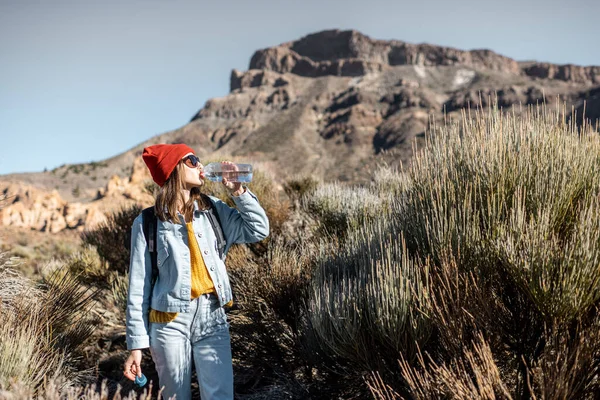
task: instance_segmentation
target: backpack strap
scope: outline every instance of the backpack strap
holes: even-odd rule
[[[226,245],[226,240],[222,228],[221,221],[213,201],[209,196],[202,194],[203,200],[206,204],[211,205],[207,211],[207,216],[214,232],[215,236],[217,240],[217,247],[220,259],[224,261],[224,252]]]
[[[146,208],[142,211],[143,231],[147,241],[147,245],[150,253],[152,268],[152,279],[151,281],[153,286],[158,276],[157,249],[157,218],[155,213],[154,206]]]

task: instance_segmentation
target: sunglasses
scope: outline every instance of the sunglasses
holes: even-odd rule
[[[200,163],[200,160],[196,155],[192,154],[183,158],[184,163],[189,167],[192,168],[197,168]]]

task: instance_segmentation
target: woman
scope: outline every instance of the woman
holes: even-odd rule
[[[153,284],[151,259],[143,229],[142,215],[138,216],[133,223],[128,298],[126,319],[127,347],[131,352],[125,363],[125,376],[132,380],[142,375],[141,365],[142,349],[149,347],[159,376],[159,386],[164,387],[163,396],[166,400],[175,395],[178,400],[191,399],[191,362],[195,363],[202,399],[233,399],[233,376],[229,329],[223,306],[232,304],[232,293],[224,262],[220,259],[215,235],[206,212],[212,203],[219,217],[226,242],[225,253],[233,243],[246,243],[259,241],[268,236],[269,224],[265,213],[254,194],[237,182],[222,180],[238,209],[232,208],[215,198],[207,202],[198,189],[203,185],[203,166],[191,148],[183,144],[159,144],[144,148],[142,156],[154,180],[160,187],[155,204],[157,219],[157,253],[158,275]]]

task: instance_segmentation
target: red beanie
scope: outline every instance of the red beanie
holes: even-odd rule
[[[174,169],[182,158],[187,154],[191,153],[195,154],[195,152],[188,146],[184,144],[158,144],[144,148],[142,156],[144,161],[149,169],[153,179],[161,188],[165,183]]]

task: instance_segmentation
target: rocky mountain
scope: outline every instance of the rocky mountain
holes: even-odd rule
[[[487,106],[496,99],[502,108],[553,101],[558,97],[576,110],[579,122],[585,105],[586,114],[595,118],[600,117],[600,68],[517,61],[488,50],[467,51],[433,45],[377,40],[355,31],[330,30],[309,35],[298,40],[255,51],[247,71],[231,71],[230,94],[209,100],[184,127],[155,137],[113,158],[92,164],[69,165],[41,173],[7,175],[0,178],[20,188],[29,185],[43,191],[54,191],[66,202],[92,207],[104,198],[97,193],[118,178],[139,192],[146,183],[142,181],[130,182],[135,160],[139,160],[143,147],[150,144],[185,142],[195,149],[203,160],[216,160],[225,157],[252,162],[281,180],[293,174],[312,174],[324,179],[359,182],[367,178],[377,162],[397,163],[410,161],[413,142],[423,136],[431,120],[443,118],[444,112],[452,116],[465,107]],[[87,220],[76,224],[65,219],[62,227],[85,226]],[[28,226],[39,228],[45,226],[41,216]],[[0,190],[9,193],[17,189],[7,183]],[[15,217],[3,218],[2,223],[14,224]],[[134,201],[135,195],[128,198],[124,191],[120,197]]]

